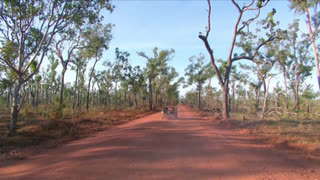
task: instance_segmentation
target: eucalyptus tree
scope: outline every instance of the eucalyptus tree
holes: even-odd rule
[[[279,67],[282,74],[284,87],[285,98],[284,99],[284,108],[285,112],[287,112],[289,104],[289,99],[288,86],[288,82],[289,71],[290,67],[293,62],[289,59],[287,57],[289,56],[289,52],[287,50],[283,49],[276,48],[278,49],[276,52],[275,57],[277,62],[276,63]]]
[[[172,59],[172,54],[173,56],[174,51],[173,49],[169,50],[162,50],[159,52],[158,53],[158,48],[155,47],[153,50],[153,57],[151,57],[147,56],[144,52],[138,52],[138,55],[147,59],[147,63],[145,69],[144,67],[144,72],[146,77],[148,80],[149,108],[151,110],[153,110],[153,86],[155,78],[159,75],[161,71],[161,67],[167,62]]]
[[[97,101],[99,106],[103,105],[103,103],[104,97],[103,99],[104,91],[102,90],[102,86],[101,86],[104,82],[103,77],[103,73],[102,71],[98,71],[95,73],[94,80],[96,83],[97,87],[97,91],[98,101]],[[95,100],[93,95],[92,102],[92,106],[94,106],[95,102]],[[93,91],[94,91],[93,87],[92,90]]]
[[[275,109],[278,113],[279,103],[279,102],[281,94],[283,94],[283,90],[281,86],[279,84],[279,80],[276,85],[273,89],[273,92],[275,101],[274,103]],[[287,99],[283,100],[286,101],[286,100]]]
[[[81,97],[81,90],[84,84],[84,74],[86,70],[87,65],[87,61],[82,57],[79,54],[75,59],[71,61],[73,65],[72,68],[72,70],[74,70],[76,75],[74,85],[74,96],[72,106],[74,110],[76,106],[79,108],[80,111],[81,105],[81,101],[80,103]]]
[[[245,86],[243,85],[245,84],[240,83],[236,85],[236,86],[237,102],[235,107],[235,111],[238,112],[239,110],[239,105],[245,104],[247,101],[247,90]]]
[[[120,89],[119,89],[123,95],[123,98],[121,103],[119,104],[122,104],[124,106],[129,106],[127,105],[131,106],[133,104],[128,99],[129,87],[128,80],[125,76],[121,78],[120,83]],[[119,98],[120,100],[122,99],[120,98]]]
[[[5,78],[1,78],[0,83],[0,96],[2,97],[7,91],[7,98],[8,96],[7,100],[8,98],[7,102],[7,105],[10,105],[10,94],[11,88],[13,84],[9,79]]]
[[[41,84],[42,76],[38,74],[35,76],[35,92],[36,90],[35,95],[35,99],[34,106],[38,106],[39,104],[39,95],[40,91],[39,93],[41,86]]]
[[[306,106],[306,110],[308,114],[309,114],[311,110],[310,109],[311,100],[312,100],[318,97],[319,95],[319,93],[315,93],[313,90],[312,85],[307,85],[307,87],[303,90],[302,97],[304,97],[307,101]]]
[[[111,104],[110,91],[113,85],[112,83],[113,81],[112,72],[112,68],[113,64],[111,62],[107,61],[106,60],[103,64],[104,68],[104,72],[103,70],[102,75],[103,82],[100,87],[106,91],[104,105],[105,103],[105,108],[108,104],[109,107]]]
[[[302,14],[304,13],[306,16],[306,23],[309,35],[309,38],[311,42],[312,48],[314,55],[316,71],[318,82],[318,86],[320,90],[320,75],[319,62],[319,58],[318,51],[316,45],[316,40],[319,35],[320,19],[320,13],[318,9],[320,5],[320,4],[319,0],[290,0],[292,9],[295,9],[295,11]]]
[[[230,83],[231,91],[231,95],[229,99],[229,107],[230,111],[235,109],[236,99],[236,95],[238,91],[242,96],[241,90],[245,90],[243,89],[243,85],[246,85],[248,82],[248,75],[242,72],[237,70],[236,66],[233,66],[231,71]],[[240,88],[240,91],[237,90]],[[239,95],[238,98],[239,100]]]
[[[11,105],[11,101],[12,89],[14,86],[14,78],[15,74],[13,73],[11,69],[7,69],[3,67],[0,66],[0,92],[0,96],[3,96],[6,92],[7,94],[7,99],[6,103],[9,108]],[[1,72],[4,72],[3,75]]]
[[[191,90],[193,91],[188,91],[185,95],[184,99],[184,103],[192,107],[196,106],[195,105],[195,101],[196,103],[198,99],[198,92]]]
[[[158,74],[154,80],[153,89],[154,94],[155,92],[154,105],[162,107],[164,102],[166,106],[171,104],[168,104],[167,93],[167,88],[169,88],[170,84],[178,75],[178,74],[174,68],[168,64],[168,61],[159,61],[158,70]]]
[[[252,91],[247,93],[251,94],[254,93],[255,99],[255,103],[254,105],[256,113],[259,109],[260,95],[260,91],[262,86],[262,82],[260,81],[256,81],[254,82],[250,82],[249,85],[250,90],[252,90]]]
[[[115,105],[117,109],[119,104],[118,99],[118,83],[125,78],[125,73],[127,72],[130,65],[128,60],[130,55],[128,52],[124,51],[120,51],[119,48],[116,48],[115,51],[115,56],[116,54],[114,65],[113,63],[111,74],[112,72],[112,77],[113,81],[115,84]]]
[[[128,96],[130,96],[129,91],[129,85],[130,87],[129,81],[129,77],[132,72],[132,65],[129,63],[128,58],[130,54],[128,52],[124,51],[125,52],[120,53],[120,57],[117,58],[120,59],[121,59],[121,55],[123,59],[119,61],[122,61],[121,66],[120,80],[120,84],[121,90],[123,93],[123,104],[126,105],[132,106],[134,104],[128,100]],[[124,56],[122,55],[128,55],[127,57],[123,58]]]
[[[256,98],[259,98],[257,92],[258,88],[259,90],[261,85],[263,88],[263,106],[261,115],[261,119],[263,120],[266,114],[267,106],[268,102],[269,88],[271,78],[275,76],[275,75],[272,71],[274,61],[266,60],[254,60],[255,65],[251,66],[246,65],[242,65],[242,68],[249,70],[253,72],[257,75],[259,83],[260,82],[262,83],[255,84],[251,84],[251,85],[256,91]],[[259,103],[260,102],[256,101],[256,110],[258,110],[258,107]]]
[[[78,87],[77,96],[77,106],[79,111],[81,111],[82,107],[83,93],[86,92],[87,88],[85,86],[85,75],[87,68],[87,61],[83,60],[83,61],[78,62],[77,66],[79,66],[78,73],[78,78],[77,89]]]
[[[166,105],[175,105],[176,99],[180,97],[178,95],[176,98],[177,92],[176,94],[177,89],[180,84],[181,80],[179,78],[177,82],[174,82],[174,78],[175,80],[178,76],[178,74],[174,68],[170,66],[167,66],[165,71],[162,71],[162,72],[159,77],[159,81],[158,85],[157,90],[159,90],[159,94],[160,98],[155,98],[158,99],[158,105],[162,106],[161,107],[165,104]]]
[[[73,26],[72,30],[71,28],[65,31],[60,33],[60,38],[54,41],[55,50],[54,52],[57,56],[60,61],[60,63],[62,66],[61,78],[61,82],[59,100],[59,107],[61,110],[63,103],[63,98],[64,84],[65,74],[67,70],[69,64],[75,56],[74,51],[79,47],[80,43],[80,36],[81,38],[80,29]]]
[[[128,84],[134,96],[134,102],[136,109],[138,106],[138,104],[137,95],[141,87],[142,89],[145,79],[144,75],[141,69],[140,70],[140,66],[136,66],[134,67],[129,69],[129,72],[131,72],[127,74],[128,80]]]
[[[286,75],[289,79],[291,88],[294,92],[295,100],[295,109],[299,111],[300,106],[299,99],[299,92],[300,86],[311,73],[312,67],[313,69],[312,59],[309,55],[308,48],[310,44],[309,43],[306,37],[306,33],[299,36],[299,25],[298,20],[295,20],[294,23],[289,25],[287,34],[287,38],[283,41],[285,44],[283,48],[286,52],[287,58],[287,71],[290,72]]]
[[[275,56],[278,49],[276,45],[277,44],[282,41],[282,37],[283,39],[285,34],[283,31],[281,34],[281,39],[279,39],[273,41],[265,45],[253,60],[250,61],[254,63],[254,65],[250,67],[251,66],[242,65],[243,68],[250,70],[256,74],[258,78],[258,80],[262,82],[263,92],[263,106],[261,115],[261,119],[264,119],[266,112],[268,103],[269,89],[270,80],[276,75],[273,71],[273,67],[276,61]],[[246,36],[246,37],[244,41],[238,43],[237,45],[241,47],[243,51],[247,51],[247,49],[251,47],[251,43],[250,42],[254,40],[257,36],[250,33]],[[280,38],[280,32],[278,35],[279,37]],[[257,31],[260,32],[259,28]],[[268,27],[263,27],[266,28]]]
[[[242,60],[253,60],[257,55],[260,49],[268,43],[272,41],[277,38],[277,36],[274,30],[274,26],[277,26],[274,22],[273,17],[275,13],[275,10],[269,13],[264,22],[263,25],[269,29],[269,33],[265,33],[265,37],[260,37],[258,42],[248,42],[247,46],[244,52],[239,55],[234,51],[237,42],[242,39],[243,40],[251,31],[245,32],[246,29],[249,30],[249,25],[255,21],[259,18],[261,9],[265,7],[269,2],[269,0],[252,0],[247,4],[246,4],[241,7],[235,0],[230,0],[238,12],[238,16],[235,22],[230,49],[227,58],[225,62],[225,72],[220,72],[217,65],[213,51],[210,45],[208,40],[211,30],[211,5],[210,0],[207,0],[209,9],[208,10],[208,24],[205,32],[203,36],[201,32],[198,37],[202,40],[209,54],[210,58],[211,64],[215,72],[220,86],[222,91],[223,106],[222,109],[223,109],[222,113],[224,120],[229,118],[228,100],[229,88],[229,80],[232,64],[237,61]],[[252,12],[247,16],[246,12]]]
[[[49,63],[50,63],[47,68],[47,72],[49,72],[47,81],[48,85],[48,90],[49,96],[47,97],[51,97],[49,99],[49,103],[50,105],[53,101],[54,93],[54,87],[57,87],[58,85],[58,83],[56,79],[57,73],[56,68],[57,70],[58,64],[58,60],[54,58],[55,57],[51,55],[50,57],[49,55]]]
[[[93,65],[89,74],[89,78],[88,83],[86,101],[86,108],[87,112],[89,109],[90,91],[92,78],[93,78],[95,67],[97,63],[101,58],[103,54],[104,51],[109,48],[109,42],[111,41],[112,37],[111,33],[112,25],[110,24],[104,25],[99,23],[89,27],[83,32],[83,36],[84,40],[83,40],[81,45],[85,47],[80,50],[80,53],[82,57],[89,59],[93,58],[95,60],[94,61]]]
[[[185,76],[188,76],[188,80],[187,81],[189,85],[196,84],[196,88],[198,93],[198,108],[201,109],[202,109],[201,102],[201,97],[203,86],[206,80],[213,77],[213,74],[210,73],[210,71],[208,71],[208,66],[210,66],[210,64],[206,64],[205,62],[205,58],[203,54],[200,54],[199,57],[193,56],[189,58],[189,61],[190,63],[185,70]]]
[[[91,1],[73,0],[36,0],[32,1],[22,0],[1,0],[0,5],[0,33],[1,37],[0,62],[8,68],[12,69],[16,75],[11,112],[10,135],[16,130],[16,124],[19,108],[19,97],[21,86],[32,78],[39,69],[46,56],[49,46],[52,42],[53,38],[63,30],[71,25],[76,23],[81,25],[84,24],[98,16],[101,9],[106,8],[113,9],[108,0],[95,0]],[[36,64],[35,71],[31,72],[30,67]]]
[[[95,85],[98,84],[99,78],[99,71],[95,71],[97,70],[93,71],[92,77],[92,81],[91,90],[90,89],[91,93],[91,106],[94,107],[95,105],[95,100],[96,92],[97,92],[95,88]]]
[[[174,105],[179,103],[179,91],[178,89],[182,82],[183,82],[184,78],[182,77],[180,77],[177,81],[172,83],[168,84],[166,88],[166,92],[165,92],[167,97],[166,100],[166,104],[169,105]]]

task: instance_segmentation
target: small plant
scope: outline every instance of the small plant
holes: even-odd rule
[[[63,110],[65,107],[64,103],[60,108],[58,105],[55,105],[51,110],[50,117],[54,119],[62,119],[63,115]]]

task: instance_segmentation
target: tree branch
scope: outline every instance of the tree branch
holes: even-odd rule
[[[206,32],[206,36],[205,36],[207,39],[211,30],[211,5],[210,0],[207,0],[208,4],[208,26]]]
[[[207,40],[207,37],[206,37],[202,35],[197,36],[203,41],[208,52],[210,57],[211,65],[213,66],[214,70],[215,71],[219,81],[220,85],[224,85],[224,81],[223,81],[220,73],[218,69],[218,68],[215,63],[215,59],[213,55],[213,52]]]
[[[260,48],[267,44],[268,43],[276,39],[282,39],[278,37],[269,37],[267,40],[262,43],[258,45],[253,54],[254,55],[248,56],[240,56],[232,58],[231,61],[234,62],[239,60],[244,59],[248,60],[253,61],[254,58],[257,54]]]
[[[249,27],[250,23],[252,22],[260,16],[260,7],[257,14],[255,17],[248,19],[248,20],[243,22],[243,26],[238,29],[237,32],[238,33],[243,29],[246,27]]]

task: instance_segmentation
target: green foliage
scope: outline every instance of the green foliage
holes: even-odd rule
[[[250,84],[249,84],[251,88],[255,89],[253,90],[258,90],[259,91],[262,85],[262,82],[260,81],[256,82],[250,82]]]
[[[262,7],[262,3],[266,2],[264,1],[266,0],[258,0],[256,5],[259,9],[260,8]]]
[[[12,41],[8,40],[4,41],[1,41],[0,54],[1,57],[8,62],[12,62],[10,63],[14,64],[16,59],[18,56],[18,44]]]
[[[3,78],[3,79],[0,80],[0,90],[2,91],[8,88],[13,86],[14,84],[14,82],[12,80]]]
[[[52,85],[52,83],[55,83],[56,79],[56,73],[57,75],[56,69],[58,65],[59,64],[57,58],[56,60],[52,54],[50,57],[49,55],[49,60],[50,64],[48,66],[47,71],[49,71],[49,78],[48,80],[50,85]]]
[[[305,8],[309,8],[316,7],[319,5],[319,1],[317,0],[290,0],[291,3],[290,6],[291,9],[296,9],[294,10],[298,13],[304,13],[305,9]]]
[[[35,81],[39,83],[40,82],[42,78],[41,75],[36,75],[35,77]]]
[[[82,57],[90,59],[90,58],[95,57],[101,57],[104,50],[109,48],[109,42],[111,41],[112,37],[111,33],[112,27],[111,23],[106,25],[105,26],[101,24],[97,24],[92,27],[88,27],[84,33],[83,32],[83,36],[84,40],[82,42],[82,46],[86,48],[82,49],[81,49],[80,53]]]
[[[115,61],[111,66],[112,66],[111,72],[111,77],[113,81],[117,83],[117,82],[122,81],[122,85],[127,87],[128,85],[127,81],[126,83],[126,78],[129,76],[131,68],[132,68],[130,64],[129,63],[128,59],[130,55],[128,52],[124,51],[120,51],[119,48],[116,48],[115,51],[115,56],[116,54]],[[114,87],[117,88],[119,87]]]
[[[296,80],[295,79],[297,75],[299,78],[299,84],[302,84],[306,79],[306,78],[310,76],[313,68],[312,58],[308,52],[309,43],[306,39],[308,37],[302,34],[299,38],[299,21],[295,20],[292,24],[289,25],[286,39],[283,40],[283,46],[280,46],[280,50],[277,57],[281,58],[277,61],[284,66],[287,71],[287,75],[291,83],[291,88],[296,89],[294,85]]]
[[[128,79],[128,83],[131,88],[132,92],[135,94],[137,94],[140,88],[143,88],[143,85],[145,81],[144,75],[141,69],[140,70],[140,66],[136,66],[133,68],[129,68],[129,73],[126,75]]]
[[[151,79],[153,79],[157,76],[162,72],[166,70],[167,62],[172,59],[172,55],[173,55],[175,51],[173,49],[169,50],[163,50],[159,52],[157,47],[156,46],[153,50],[153,54],[154,56],[152,58],[147,56],[144,52],[138,52],[138,55],[147,59],[148,61],[144,70],[147,77]]]
[[[59,120],[63,118],[64,116],[64,109],[66,109],[66,105],[65,103],[60,106],[59,103],[59,99],[57,95],[54,99],[54,101],[52,106],[49,111],[49,117],[54,120]]]
[[[6,64],[9,68],[18,70],[20,72],[14,72],[21,77],[19,78],[24,78],[22,82],[29,80],[39,69],[38,65],[35,69],[33,64],[36,58],[40,58],[37,60],[39,65],[42,63],[44,56],[47,52],[51,42],[57,34],[61,33],[75,26],[83,26],[86,24],[99,23],[102,19],[100,12],[101,10],[106,8],[112,11],[114,7],[110,3],[108,0],[100,0],[86,1],[80,0],[44,1],[38,1],[40,0],[31,1],[3,0],[1,4],[0,21],[1,23],[2,39],[6,39],[2,43],[0,60]],[[95,43],[101,43],[101,39],[96,39]],[[19,58],[19,64],[14,61]],[[18,51],[22,55],[18,57]],[[32,71],[28,69],[32,67]]]
[[[302,94],[302,97],[307,98],[305,99],[311,100],[316,98],[320,95],[319,93],[315,93],[313,90],[312,85],[307,85],[307,86],[304,90]]]
[[[35,72],[37,67],[38,63],[37,61],[32,61],[30,67],[30,72],[33,73]]]
[[[188,76],[188,85],[197,84],[197,88],[198,90],[202,89],[202,85],[204,84],[206,80],[213,77],[214,76],[214,72],[213,71],[210,62],[209,64],[205,64],[204,59],[205,61],[205,58],[203,54],[200,54],[199,57],[193,56],[189,58],[189,61],[190,63],[185,70],[185,76]]]
[[[162,99],[166,100],[165,105],[176,104],[179,98],[177,88],[180,82],[178,81],[172,84],[173,81],[178,75],[174,68],[168,65],[168,61],[171,60],[173,55],[175,51],[173,49],[169,50],[162,50],[159,52],[156,46],[153,50],[153,57],[149,57],[143,52],[138,52],[138,55],[146,59],[147,59],[147,64],[143,71],[146,79],[148,79],[149,109],[153,98],[152,92],[155,92],[156,95],[163,97]],[[162,100],[161,104],[161,106],[163,102]]]
[[[268,13],[268,19],[267,17],[268,23],[268,24],[271,28],[272,27],[276,25],[274,21],[274,18],[273,18],[276,12],[277,11],[273,8],[271,12]]]

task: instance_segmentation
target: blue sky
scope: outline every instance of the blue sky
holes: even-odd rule
[[[137,56],[136,52],[141,51],[145,52],[151,56],[153,47],[157,47],[161,50],[175,48],[175,53],[174,58],[168,63],[172,66],[175,67],[181,77],[184,75],[184,70],[189,63],[188,59],[192,56],[201,53],[208,55],[202,42],[198,37],[199,31],[204,32],[207,22],[207,2],[204,0],[160,0],[156,1],[140,0],[115,0],[113,2],[116,7],[112,14],[104,13],[106,23],[111,23],[115,24],[113,31],[113,39],[110,44],[110,49],[106,51],[103,58],[99,63],[101,64],[105,59],[114,60],[114,50],[117,46],[123,51],[127,51],[131,54],[130,61],[133,65],[144,65],[146,61],[144,58]],[[238,12],[230,1],[224,0],[215,0],[211,2],[212,6],[212,31],[210,37],[210,41],[216,58],[224,58],[227,56],[232,36],[232,31]],[[290,10],[288,1],[284,0],[273,0],[262,11],[261,17],[265,17],[268,12],[273,8],[277,9],[275,19],[280,21],[282,27],[285,27],[296,18],[300,17]],[[301,28],[305,30],[305,23],[301,20]],[[104,66],[98,65],[96,70],[102,70]],[[246,1],[238,1],[239,5],[243,5]],[[314,72],[312,81],[316,81]],[[182,95],[186,91],[182,91]]]

